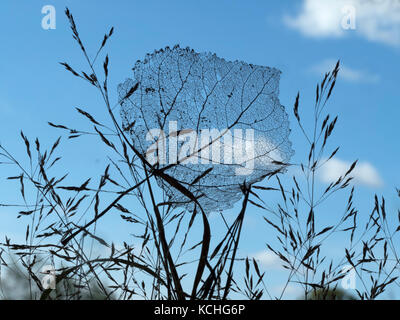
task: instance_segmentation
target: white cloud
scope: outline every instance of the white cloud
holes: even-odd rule
[[[366,162],[358,162],[358,163],[354,170],[351,172],[350,176],[354,177],[353,181],[355,184],[364,185],[371,187],[379,187],[383,186],[383,181],[378,172],[370,163]],[[352,163],[335,158],[331,159],[322,166],[320,172],[318,176],[321,181],[328,183],[335,182],[339,177],[344,175],[348,170]]]
[[[300,285],[291,283],[286,286],[285,285],[281,285],[273,287],[271,291],[272,294],[277,297],[280,297],[283,291],[283,295],[282,298],[286,300],[290,300],[303,299],[304,295],[304,290]]]
[[[255,254],[252,257],[266,269],[282,270],[283,269],[282,265],[283,263],[280,258],[271,251],[267,250],[269,251],[262,251]]]
[[[400,1],[384,0],[303,0],[301,9],[297,16],[285,16],[284,21],[288,26],[298,30],[306,36],[317,38],[332,37],[338,38],[344,36],[349,33],[354,32],[370,41],[379,42],[391,45],[400,45]],[[347,19],[349,13],[348,8],[354,8],[354,25],[355,29],[347,29],[343,28],[343,23],[350,20]]]
[[[341,63],[340,67],[339,76],[344,80],[349,82],[366,83],[377,83],[380,79],[379,75],[368,72],[369,71],[355,69]],[[332,71],[337,62],[336,60],[332,59],[327,59],[311,67],[311,71],[312,71],[320,75],[326,73],[324,72]]]
[[[291,284],[286,285],[286,281],[289,274],[289,271],[283,267],[284,262],[274,253],[270,250],[264,250],[251,255],[250,257],[255,259],[259,265],[261,270],[262,269],[267,272],[276,271],[273,273],[275,278],[273,282],[278,281],[279,284],[271,287],[269,291],[271,295],[275,297],[279,297],[283,294],[282,298],[287,299],[296,299],[300,298],[305,294],[300,285],[289,283]]]

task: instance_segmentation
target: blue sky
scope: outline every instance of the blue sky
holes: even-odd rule
[[[394,188],[400,186],[398,121],[400,117],[398,81],[400,46],[399,8],[373,8],[357,0],[330,2],[321,5],[312,0],[250,1],[212,0],[194,1],[96,1],[92,0],[78,1],[20,1],[2,0],[0,6],[0,27],[2,31],[0,57],[0,142],[19,158],[24,156],[24,149],[19,134],[21,127],[30,138],[38,136],[44,144],[49,144],[61,134],[47,125],[47,121],[85,128],[86,122],[72,108],[80,106],[101,120],[106,118],[101,100],[94,90],[71,76],[58,63],[66,60],[79,70],[84,69],[84,61],[71,36],[63,11],[67,5],[74,15],[81,34],[91,52],[95,51],[104,34],[113,25],[116,31],[106,49],[110,56],[110,89],[112,99],[117,100],[116,86],[130,75],[134,62],[155,49],[176,45],[189,46],[199,52],[211,51],[228,60],[242,60],[250,63],[275,67],[282,71],[280,90],[281,103],[289,110],[292,129],[291,139],[296,153],[293,160],[297,162],[305,150],[304,141],[295,125],[291,110],[297,93],[301,92],[300,109],[307,116],[312,108],[316,84],[339,58],[342,62],[342,71],[329,107],[331,113],[340,115],[331,147],[341,146],[337,162],[332,164],[320,179],[321,188],[343,165],[359,159],[361,167],[357,172],[356,206],[367,213],[372,207],[374,193],[383,194],[387,197],[389,208],[393,210],[400,204],[396,199]],[[87,177],[101,174],[106,164],[103,151],[87,137],[79,143],[64,143],[64,163],[71,176],[82,181]],[[247,255],[259,254],[264,248],[264,235],[268,227],[250,216],[244,232],[242,254]],[[357,25],[355,30],[343,30],[338,25],[342,7],[350,4],[356,8]],[[56,30],[45,30],[40,26],[43,15],[40,11],[44,5],[53,5],[56,9]],[[0,234],[24,234],[14,217],[4,210],[0,230]],[[0,172],[2,190],[0,202],[6,202],[15,196],[3,179],[17,172],[1,167]],[[106,238],[115,239],[113,218],[108,218],[110,228],[103,231]],[[115,229],[129,232],[128,227],[115,223]],[[332,216],[338,209],[334,204],[330,209]],[[317,12],[326,14],[324,19],[319,20]],[[77,160],[78,155],[85,160]]]

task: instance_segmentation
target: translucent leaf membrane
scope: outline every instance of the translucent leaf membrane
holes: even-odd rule
[[[121,114],[124,128],[129,131],[134,146],[147,157],[148,161],[160,168],[170,167],[164,172],[179,181],[197,197],[202,208],[207,212],[224,210],[233,206],[242,196],[241,185],[254,183],[262,180],[270,172],[279,169],[280,164],[274,162],[287,163],[293,153],[289,139],[290,128],[287,115],[278,98],[279,90],[280,71],[274,68],[253,65],[238,61],[228,61],[209,53],[197,53],[191,49],[177,47],[166,48],[147,55],[143,61],[137,61],[133,69],[134,77],[117,86],[121,101],[135,84],[139,83],[138,89],[128,98],[121,103]],[[194,205],[188,198],[159,178],[157,183],[166,193],[175,207],[183,207],[191,211]]]

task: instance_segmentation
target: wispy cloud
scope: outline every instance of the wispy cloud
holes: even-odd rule
[[[380,76],[365,70],[360,70],[353,68],[341,63],[340,68],[339,76],[344,80],[349,82],[360,83],[372,83],[370,84],[376,83],[380,81]],[[332,59],[327,59],[311,67],[311,71],[320,75],[332,70],[337,62],[336,60]]]
[[[286,25],[299,31],[306,36],[317,38],[323,38],[330,37],[339,38],[344,36],[349,33],[349,30],[344,28],[342,22],[347,20],[348,8],[352,8],[354,14],[355,30],[349,29],[367,40],[396,46],[400,45],[400,2],[396,1],[376,1],[354,0],[303,0],[302,6],[299,13],[295,16],[284,16],[284,21]]]
[[[252,255],[252,257],[266,269],[271,270],[271,269],[276,270],[283,270],[282,263],[283,265],[283,263],[277,255],[276,255],[271,251],[262,251]]]
[[[285,299],[292,300],[299,299],[303,299],[304,295],[304,289],[299,285],[293,284],[290,284],[286,285],[281,285],[273,287],[271,291],[272,294],[277,297],[280,297],[283,291],[283,295],[282,298]]]
[[[373,165],[368,162],[359,162],[355,168],[350,174],[353,178],[353,182],[359,185],[363,185],[371,187],[383,187],[383,181],[378,172]],[[347,171],[351,165],[351,163],[346,161],[341,160],[337,158],[333,158],[325,163],[321,168],[320,172],[318,176],[321,181],[328,183],[335,182],[339,177],[344,175]]]

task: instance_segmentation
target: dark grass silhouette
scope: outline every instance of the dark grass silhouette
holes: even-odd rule
[[[278,163],[279,167],[265,175],[269,187],[243,183],[240,187],[242,194],[241,210],[231,221],[220,214],[226,229],[225,233],[214,234],[207,215],[193,189],[167,173],[165,169],[149,163],[144,153],[138,149],[127,134],[130,128],[122,127],[113,110],[136,93],[139,83],[133,83],[116,104],[111,103],[108,90],[109,56],[105,56],[102,66],[97,68],[96,63],[113,33],[113,28],[105,35],[94,58],[90,59],[71,13],[66,9],[73,36],[87,63],[87,72],[78,72],[67,63],[61,63],[71,74],[96,89],[104,100],[104,111],[108,114],[110,123],[102,123],[81,108],[76,109],[91,124],[84,131],[61,124],[48,123],[54,128],[63,130],[69,140],[75,140],[82,136],[94,136],[109,152],[109,163],[99,179],[83,179],[78,183],[68,184],[66,175],[54,176],[54,168],[63,160],[59,154],[62,143],[59,137],[49,149],[44,149],[38,138],[33,142],[20,131],[26,149],[28,164],[18,160],[1,144],[1,156],[16,167],[21,174],[8,178],[13,185],[17,184],[22,204],[1,204],[16,209],[18,220],[27,221],[25,242],[17,244],[7,238],[1,245],[1,270],[15,269],[9,258],[15,255],[27,281],[25,299],[108,299],[228,299],[242,296],[248,299],[283,298],[289,284],[295,283],[301,286],[307,299],[332,299],[342,296],[338,286],[346,274],[341,271],[343,266],[352,265],[362,286],[356,289],[359,299],[375,299],[391,285],[397,285],[398,259],[394,238],[399,228],[391,228],[392,218],[386,211],[384,197],[380,201],[376,196],[374,207],[364,226],[358,223],[360,214],[353,206],[354,186],[350,189],[347,203],[343,204],[344,212],[335,225],[322,226],[319,217],[319,205],[338,192],[345,192],[350,188],[355,162],[343,176],[323,190],[316,189],[315,178],[323,163],[335,156],[339,149],[327,152],[327,142],[334,130],[337,119],[326,113],[326,105],[333,91],[339,70],[339,61],[333,71],[326,74],[317,86],[312,128],[310,132],[304,127],[300,115],[300,98],[298,94],[293,111],[310,149],[302,164]],[[278,246],[267,245],[281,260],[289,275],[281,294],[276,297],[271,294],[265,280],[265,275],[255,259],[238,257],[242,227],[248,210],[253,207],[264,210],[268,231],[276,234]],[[117,212],[130,225],[141,245],[136,247],[124,242],[121,247],[107,242],[96,234],[103,217]],[[336,233],[348,233],[349,241],[340,260],[323,254],[323,246]],[[57,287],[74,287],[58,295],[44,287],[39,276],[42,266],[55,265]],[[159,199],[159,181],[184,197],[193,210],[179,210],[166,193]],[[287,167],[297,167],[301,173],[294,175],[291,184],[285,186],[278,175]],[[266,203],[270,192],[279,192],[281,199],[278,203]],[[238,277],[235,270],[244,269],[244,280]],[[104,248],[101,254],[95,252],[97,246]],[[201,236],[192,236],[195,227]],[[198,178],[204,178],[210,172],[203,172]],[[12,290],[5,284],[2,290]]]

